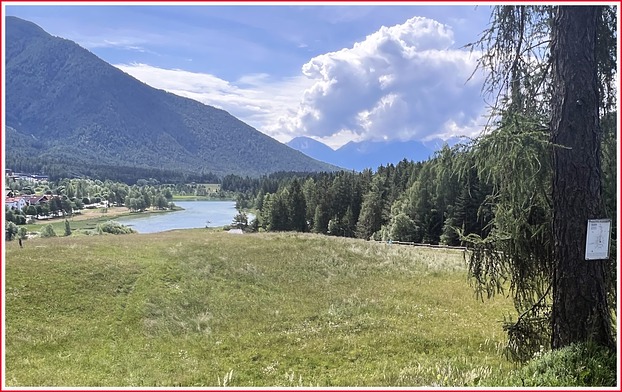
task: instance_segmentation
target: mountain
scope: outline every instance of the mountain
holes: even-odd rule
[[[324,144],[308,137],[302,137],[297,137],[285,144],[290,147],[299,151],[312,158],[325,162],[334,162],[338,159],[335,150]]]
[[[148,86],[102,60],[74,42],[50,35],[33,23],[14,17],[6,17],[6,99],[6,126],[10,128],[6,138],[6,168],[36,171],[51,175],[84,175],[109,178],[123,174],[135,173],[140,176],[156,173],[172,175],[233,174],[254,176],[279,171],[332,171],[337,167],[313,159],[267,136],[222,110]]]
[[[288,142],[287,145],[300,151],[313,158],[345,168],[353,170],[361,171],[367,168],[374,169],[381,165],[395,164],[404,159],[416,161],[424,161],[431,157],[435,150],[429,146],[434,143],[425,143],[417,141],[409,141],[405,142],[397,141],[376,141],[350,142],[336,150],[334,150],[320,142],[307,137],[297,137]]]

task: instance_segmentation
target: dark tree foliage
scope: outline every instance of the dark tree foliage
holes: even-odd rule
[[[287,206],[289,215],[289,226],[293,231],[303,232],[307,231],[306,212],[306,204],[302,190],[298,179],[294,179],[289,189],[287,202]]]
[[[380,166],[375,173],[369,170],[358,173],[345,171],[328,173],[283,173],[255,178],[230,175],[223,178],[222,188],[243,192],[244,202],[260,211],[258,220],[262,228],[268,230],[293,230],[367,239],[457,244],[446,240],[440,241],[443,233],[452,232],[459,243],[457,232],[461,229],[466,233],[485,235],[491,212],[478,214],[491,188],[479,179],[475,170],[466,178],[459,177],[457,168],[466,152],[445,148],[438,156],[427,162],[402,161],[395,165]],[[302,215],[294,212],[296,204],[301,211],[303,203],[306,207],[303,224]]]
[[[370,239],[374,234],[380,230],[387,217],[386,212],[388,204],[385,196],[387,191],[384,185],[384,176],[379,173],[374,179],[369,190],[365,195],[361,206],[361,210],[356,230],[357,237],[365,239]]]
[[[519,315],[517,320],[506,323],[510,351],[517,359],[527,359],[542,346],[562,347],[575,341],[595,340],[603,344],[611,344],[610,321],[606,295],[615,296],[612,260],[590,263],[582,260],[587,217],[602,217],[605,212],[601,199],[600,152],[601,140],[599,122],[615,104],[612,93],[615,68],[615,7],[526,6],[494,6],[490,26],[473,46],[483,52],[479,66],[487,75],[485,91],[494,97],[489,131],[470,144],[470,154],[476,165],[465,164],[462,171],[475,167],[479,175],[494,187],[488,201],[494,215],[488,236],[463,235],[463,239],[471,244],[470,271],[475,280],[478,292],[490,295],[504,290],[508,281]],[[579,297],[590,303],[590,311]],[[587,274],[591,279],[578,277]]]

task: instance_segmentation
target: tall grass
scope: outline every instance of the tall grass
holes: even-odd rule
[[[260,234],[237,236],[200,229],[153,234],[117,236],[81,236],[30,240],[23,249],[10,242],[6,250],[6,386],[449,386],[478,385],[484,378],[501,377],[513,368],[501,354],[505,341],[499,322],[513,309],[510,300],[501,297],[485,302],[477,301],[467,282],[463,258],[458,251],[415,248],[306,234]]]

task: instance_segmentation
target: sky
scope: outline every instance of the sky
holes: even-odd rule
[[[155,3],[63,4],[3,2],[4,13],[34,22],[50,34],[72,40],[128,74],[152,86],[223,109],[264,133],[282,142],[305,135],[335,148],[350,141],[409,140],[447,139],[457,136],[473,136],[480,133],[486,121],[487,106],[481,92],[484,75],[474,72],[478,55],[463,46],[476,40],[489,23],[490,5],[438,3],[301,3],[275,4]]]

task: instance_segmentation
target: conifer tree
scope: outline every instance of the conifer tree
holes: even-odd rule
[[[371,239],[372,235],[381,229],[382,225],[384,222],[384,211],[386,202],[383,198],[384,190],[382,187],[383,178],[380,174],[374,177],[371,188],[364,196],[360,214],[357,224],[356,232],[358,238]]]
[[[601,193],[600,140],[601,136],[600,117],[614,106],[614,77],[616,66],[616,9],[603,6],[503,6],[493,7],[490,26],[475,45],[483,54],[478,65],[488,73],[484,90],[495,95],[490,131],[473,143],[469,159],[473,159],[479,178],[485,178],[493,187],[493,193],[486,202],[494,206],[489,236],[485,238],[473,234],[462,237],[473,246],[469,268],[480,292],[491,295],[504,289],[504,281],[509,280],[519,317],[505,325],[509,335],[511,352],[519,359],[526,359],[541,346],[557,348],[577,342],[591,341],[612,346],[610,296],[615,287],[606,275],[612,260],[586,262],[583,258],[587,220],[605,215]]]
[[[552,347],[557,348],[578,342],[593,341],[606,346],[613,346],[611,330],[611,314],[608,306],[605,282],[605,263],[601,261],[585,261],[584,254],[588,219],[606,218],[602,196],[600,149],[601,132],[599,110],[596,51],[598,23],[601,18],[602,7],[557,7],[552,23],[552,77],[553,93],[551,121],[551,142],[561,147],[553,149],[553,184],[552,191],[554,277],[553,281],[552,336]]]
[[[291,184],[289,190],[288,200],[289,222],[289,228],[294,231],[303,232],[307,232],[306,209],[306,204],[304,195],[298,179],[294,179]]]

